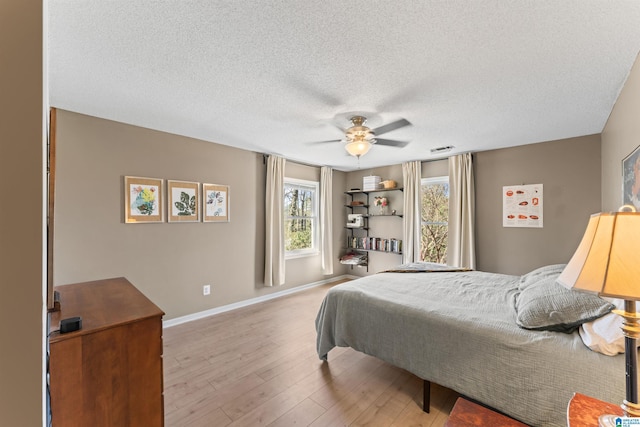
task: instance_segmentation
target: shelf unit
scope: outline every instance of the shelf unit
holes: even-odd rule
[[[394,188],[392,189],[368,190],[353,190],[344,192],[349,198],[349,203],[344,205],[348,212],[354,214],[361,214],[364,220],[364,225],[356,227],[345,226],[347,233],[347,244],[345,248],[345,254],[341,258],[341,263],[353,266],[356,265],[368,268],[368,252],[378,252],[402,255],[401,240],[395,239],[383,239],[369,236],[369,222],[371,218],[382,217],[393,217],[402,218],[404,214],[392,213],[377,214],[369,210],[374,207],[370,204],[369,196],[373,194],[399,191],[403,193],[403,188]],[[371,246],[377,246],[382,244],[385,249],[372,249]]]

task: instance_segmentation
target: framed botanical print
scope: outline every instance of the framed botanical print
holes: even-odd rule
[[[639,146],[623,160],[623,204],[633,205],[635,208],[640,210],[640,146]]]
[[[168,205],[167,210],[169,222],[199,222],[200,218],[199,189],[199,183],[195,182],[178,181],[174,180],[167,180],[167,193]]]
[[[208,184],[203,184],[203,200],[202,204],[203,214],[203,222],[230,222],[229,210],[230,206],[229,203],[230,189],[228,185]]]
[[[124,178],[124,191],[125,223],[144,223],[163,222],[163,179],[126,176]]]

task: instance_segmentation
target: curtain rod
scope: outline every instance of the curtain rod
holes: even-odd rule
[[[290,162],[305,166],[311,167],[315,167],[320,168],[327,165],[317,165],[301,162],[300,161],[287,159],[285,158],[288,161],[286,162]],[[263,153],[263,164],[266,164],[266,159],[272,154],[269,154]]]

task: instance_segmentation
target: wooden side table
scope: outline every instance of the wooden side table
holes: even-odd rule
[[[461,397],[456,400],[456,402],[444,427],[468,427],[481,426],[504,427],[527,427],[526,425],[518,421],[493,411],[485,407],[469,401]]]
[[[622,408],[618,405],[606,402],[579,393],[575,393],[570,401],[567,410],[567,422],[569,427],[591,427],[598,426],[598,419],[602,414],[624,415]]]

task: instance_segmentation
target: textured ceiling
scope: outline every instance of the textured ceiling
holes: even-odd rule
[[[57,0],[49,2],[48,45],[50,104],[58,108],[260,152],[278,154],[292,160],[350,170],[435,158],[430,149],[450,145],[456,148],[449,154],[533,143],[601,132],[640,48],[640,1],[569,0],[487,1],[434,0],[354,1],[337,0],[311,1],[182,0]],[[339,139],[353,112],[363,113],[373,128],[405,117],[413,125],[388,133],[383,137],[411,142],[403,148],[375,145],[359,162],[346,154],[342,143],[310,144],[315,141]]]

